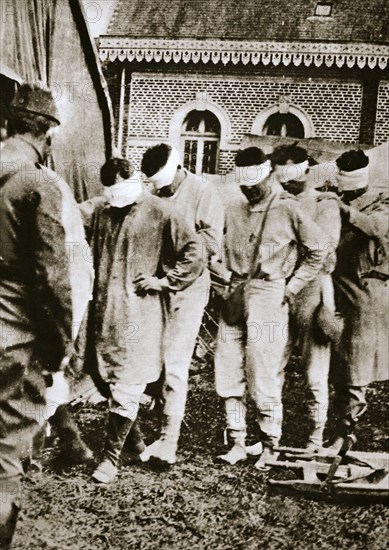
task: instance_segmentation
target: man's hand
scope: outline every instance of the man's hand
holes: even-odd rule
[[[297,296],[286,287],[284,297],[282,304],[283,305],[289,305],[289,307],[292,307],[294,304],[296,297]]]
[[[136,294],[140,295],[153,294],[151,293],[161,292],[168,288],[168,284],[166,278],[160,279],[157,277],[149,275],[140,275],[135,278],[133,282],[135,286]]]
[[[209,266],[209,270],[212,283],[219,285],[223,285],[228,287],[230,285],[231,281],[232,272],[228,270],[224,266],[224,265],[219,262],[215,262]]]

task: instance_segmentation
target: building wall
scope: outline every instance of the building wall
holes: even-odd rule
[[[375,145],[379,145],[384,142],[388,141],[389,137],[389,81],[381,81],[379,87],[377,105],[376,125],[375,130],[375,137],[374,141]]]
[[[253,124],[257,116],[264,110],[278,103],[280,94],[289,96],[291,104],[302,110],[312,122],[315,136],[343,142],[357,142],[359,137],[360,117],[362,101],[362,82],[355,80],[345,82],[337,79],[327,80],[316,78],[287,78],[267,76],[212,76],[203,74],[191,75],[181,73],[133,73],[131,77],[129,102],[126,106],[126,114],[128,126],[127,156],[137,165],[144,150],[149,146],[161,140],[168,140],[170,127],[173,116],[184,104],[194,101],[200,96],[206,109],[207,102],[218,106],[225,114],[229,122],[229,134],[227,142],[220,152],[219,173],[226,173],[232,168],[235,152],[242,140],[244,134],[251,133]]]

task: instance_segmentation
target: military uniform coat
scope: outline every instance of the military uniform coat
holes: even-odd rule
[[[92,264],[80,214],[69,186],[56,174],[43,166],[40,152],[23,135],[6,140],[1,152],[0,201],[0,473],[1,484],[23,473],[20,458],[26,451],[39,425],[47,419],[45,396],[46,386],[42,369],[57,370],[65,354],[71,353],[74,333],[84,314],[92,289]]]
[[[59,175],[43,166],[40,154],[36,148],[21,136],[7,139],[1,153],[0,206],[0,290],[1,304],[0,309],[2,328],[8,335],[2,339],[2,345],[10,346],[39,341],[46,365],[54,370],[65,353],[71,352],[71,344],[83,317],[93,288],[93,269],[90,251],[85,237],[82,219],[70,187]]]

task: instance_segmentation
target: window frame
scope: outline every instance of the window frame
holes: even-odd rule
[[[180,142],[181,140],[181,148],[183,159],[185,158],[185,141],[197,141],[197,152],[195,174],[200,175],[204,173],[204,154],[205,142],[216,142],[217,144],[215,160],[215,174],[218,173],[220,154],[221,128],[221,124],[219,119],[213,112],[206,109],[203,111],[199,111],[195,109],[188,112],[183,121],[181,127]],[[204,116],[199,125],[199,131],[187,131],[183,129],[189,124],[189,118],[193,112],[203,112]],[[219,133],[213,132],[205,132],[205,113],[208,113],[218,121]],[[201,132],[201,127],[203,124],[203,129]]]

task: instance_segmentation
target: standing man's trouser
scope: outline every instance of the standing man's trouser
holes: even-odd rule
[[[46,403],[44,398],[46,387],[40,364],[34,360],[34,341],[6,348],[0,348],[0,548],[8,548],[16,525],[17,514],[20,507],[21,493],[21,478],[23,474],[21,459],[27,455],[27,450],[31,447],[34,436],[47,419]]]
[[[285,292],[285,280],[268,281],[255,279],[250,282],[246,291],[245,320],[244,324],[230,327],[221,319],[218,333],[215,360],[216,386],[217,393],[226,400],[227,426],[228,430],[245,432],[246,428],[243,402],[246,386],[256,406],[258,413],[258,421],[263,442],[269,446],[277,445],[281,436],[282,412],[283,357],[288,335],[288,306],[283,304]]]
[[[189,370],[205,307],[208,303],[210,284],[209,273],[207,269],[191,286],[184,290],[170,296],[170,302],[167,313],[163,350],[164,374],[163,394],[164,406],[164,414],[170,417],[175,417],[180,420],[175,423],[179,425],[184,416],[187,393]]]
[[[343,436],[347,430],[351,421],[351,425],[359,421],[360,417],[365,413],[367,409],[366,392],[367,386],[354,386],[345,384],[343,387],[339,385],[335,387],[335,399],[334,404],[338,419],[337,435]]]
[[[320,274],[316,279],[309,283],[297,296],[290,315],[289,328],[289,338],[284,357],[284,367],[287,364],[295,345],[298,344],[303,362],[304,371],[310,397],[308,404],[309,415],[313,425],[310,440],[320,446],[323,442],[323,433],[327,418],[328,406],[328,384],[331,348],[329,344],[318,344],[314,337],[314,319],[315,313],[322,300],[323,292],[326,297],[326,307],[335,313],[335,307],[332,277],[328,274]]]
[[[119,382],[109,384],[111,395],[108,400],[110,412],[114,413],[134,421],[137,417],[140,403],[140,399],[146,388],[146,384],[131,384],[124,382]]]

